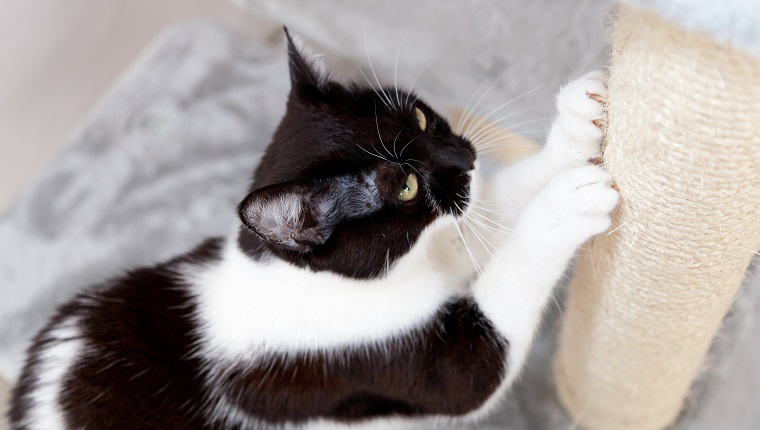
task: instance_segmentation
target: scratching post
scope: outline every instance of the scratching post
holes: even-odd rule
[[[621,193],[622,201],[614,216],[613,230],[594,239],[580,257],[572,285],[554,368],[559,398],[571,415],[585,428],[596,430],[661,429],[676,420],[692,382],[699,373],[712,340],[741,283],[753,255],[760,247],[760,59],[674,25],[652,13],[622,6],[614,34],[608,101],[609,121],[604,160]]]

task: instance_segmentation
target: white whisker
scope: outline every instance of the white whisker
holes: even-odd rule
[[[408,166],[415,170],[421,179],[423,176],[415,167],[408,163],[403,163],[403,164]]]
[[[389,156],[393,158],[393,155],[385,145],[380,133],[376,105],[375,106],[375,116],[377,133],[380,141],[381,145]]]
[[[478,214],[481,218],[490,222],[495,225],[499,226],[500,228],[488,225],[474,218],[471,218],[471,221],[481,226],[490,230],[519,237],[521,235],[515,230],[509,229],[509,228],[499,224],[494,221],[489,219],[485,217],[481,214]]]
[[[417,80],[420,76],[426,69],[429,65],[425,65],[417,74],[413,80],[407,92],[407,96],[405,100],[405,106],[413,106],[413,101],[410,105],[409,103],[409,96],[412,94],[414,86]],[[415,97],[415,102],[417,98],[418,97]]]
[[[397,74],[398,66],[398,62],[400,51],[406,36],[407,31],[405,30],[402,36],[399,46],[397,50],[394,68],[394,87],[396,99],[400,108],[401,104],[400,97],[398,91]]]
[[[420,133],[409,141],[402,149],[400,152],[400,157],[403,157],[403,154],[406,148],[419,137],[423,134],[421,133]]]
[[[469,125],[472,120],[473,116],[469,113],[475,110],[475,109],[482,101],[491,90],[495,87],[499,80],[494,80],[492,84],[484,91],[472,107],[471,109],[469,106],[469,101],[464,111],[467,117],[467,121],[462,126],[468,125],[469,130]],[[463,135],[466,133],[459,133],[462,129],[457,129],[459,135]]]
[[[541,122],[545,122],[549,120],[545,118],[538,118],[536,119],[528,120],[521,122],[507,125],[503,125],[502,128],[496,127],[485,127],[479,130],[474,131],[474,135],[466,137],[471,141],[476,141],[497,136],[502,133],[506,130],[511,130],[515,132],[519,132],[516,128],[523,125],[536,123]]]
[[[385,92],[377,76],[372,63],[369,52],[366,34],[366,24],[364,30],[364,40],[365,50],[367,55],[367,59],[371,69],[374,78],[378,85],[380,91],[387,101],[390,106],[388,107],[391,108],[394,106],[392,101],[388,95]]]
[[[486,83],[489,77],[490,76],[485,76],[482,80],[469,99],[464,109],[463,110],[456,127],[455,128],[456,133],[459,133],[462,129],[464,119],[467,117],[466,113],[469,112],[470,106],[472,102],[478,93],[481,89]],[[492,87],[499,81],[493,80]]]
[[[391,161],[381,155],[374,153],[373,153],[358,145],[357,146],[357,147],[370,155],[374,156],[386,161],[391,162]],[[373,149],[377,150],[373,147]]]
[[[388,105],[386,101],[382,98],[380,94],[369,79],[368,78],[363,70],[355,58],[354,61],[357,66],[357,67],[362,75],[365,79],[371,88],[384,104],[391,110],[391,106]]]
[[[465,132],[461,134],[467,137],[474,124],[477,129],[494,114],[500,110],[508,106],[534,92],[544,87],[543,85],[530,90],[525,92],[505,102],[498,106],[494,109],[487,115],[483,115],[483,112],[473,112],[472,116],[479,119],[477,123],[470,124]]]
[[[393,142],[393,152],[394,156],[397,160],[401,158],[399,156],[396,152],[396,143],[398,138],[403,131],[404,129],[402,128],[397,134]]]

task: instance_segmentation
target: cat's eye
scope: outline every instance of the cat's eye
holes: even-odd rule
[[[398,197],[399,200],[404,201],[409,201],[413,199],[417,195],[418,189],[418,182],[417,178],[415,174],[410,173],[407,178],[404,185],[400,191]]]
[[[419,127],[420,127],[421,131],[425,131],[427,127],[427,119],[424,113],[419,108],[415,107],[415,112]]]

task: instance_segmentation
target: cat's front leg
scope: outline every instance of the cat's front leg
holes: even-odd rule
[[[538,192],[556,175],[567,170],[585,165],[592,159],[600,157],[605,117],[603,101],[606,96],[605,75],[599,71],[593,71],[566,85],[558,92],[557,99],[558,116],[553,123],[545,145],[538,153],[502,168],[484,188],[484,199],[501,205],[500,223],[507,227],[513,226],[523,209]]]
[[[618,201],[618,193],[610,187],[611,177],[601,166],[587,165],[558,174],[526,207],[516,225],[514,234],[496,251],[480,277],[473,284],[473,294],[481,310],[509,342],[508,373],[505,386],[518,374],[540,321],[542,313],[555,285],[563,274],[576,249],[589,238],[608,229],[610,225],[610,213]]]

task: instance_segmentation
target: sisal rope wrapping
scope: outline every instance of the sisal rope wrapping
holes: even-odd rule
[[[612,232],[595,238],[579,258],[554,367],[559,400],[583,427],[596,430],[662,429],[677,418],[691,384],[700,371],[709,346],[742,281],[752,257],[760,246],[760,59],[722,45],[670,23],[649,12],[622,5],[614,34],[608,100],[608,134],[604,160],[623,197],[614,217]]]

